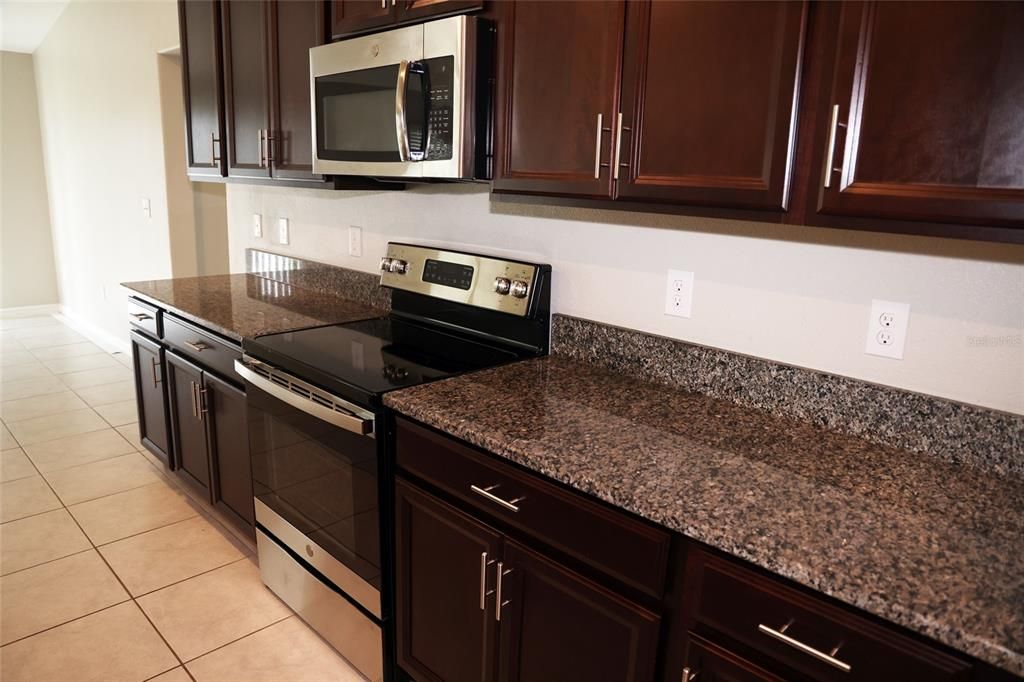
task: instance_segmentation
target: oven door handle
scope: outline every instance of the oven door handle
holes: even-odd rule
[[[310,400],[293,392],[286,387],[277,384],[251,369],[240,360],[235,360],[234,365],[235,372],[252,385],[287,404],[297,409],[321,420],[348,431],[365,436],[373,433],[375,420],[362,418],[348,413],[340,412]]]

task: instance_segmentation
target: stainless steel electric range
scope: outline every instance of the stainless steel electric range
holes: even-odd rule
[[[394,680],[392,635],[393,477],[391,447],[392,421],[382,408],[382,396],[386,392],[547,353],[549,336],[551,266],[392,242],[381,262],[381,285],[393,288],[392,311],[385,317],[245,339],[236,370],[246,381],[259,562],[263,581],[370,680]]]

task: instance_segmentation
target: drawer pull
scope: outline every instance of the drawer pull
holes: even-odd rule
[[[161,380],[158,376],[157,370],[158,362],[158,358],[151,358],[151,366],[153,386],[156,389]]]
[[[183,342],[186,346],[197,352],[201,352],[212,348],[212,346],[200,340],[195,342]]]
[[[524,495],[509,501],[507,501],[489,492],[500,486],[497,484],[485,488],[481,488],[475,485],[470,486],[471,491],[480,495],[491,501],[504,507],[514,512],[518,512],[519,508],[516,504],[526,499]]]
[[[791,621],[777,630],[762,624],[757,625],[759,632],[769,636],[840,670],[849,673],[852,669],[850,665],[834,657],[840,647],[836,646],[828,655],[785,634],[785,632],[794,621]]]
[[[129,316],[134,318],[138,321],[142,322],[141,321],[153,319],[151,315],[144,313],[129,313]]]
[[[691,669],[688,667],[684,667],[681,678],[681,682],[693,682],[697,680],[698,674],[697,672],[691,672]]]
[[[488,553],[484,551],[481,555],[480,566],[480,609],[485,612],[486,608],[486,597],[494,593],[494,590],[487,590],[486,585],[487,581],[486,577],[487,567],[495,563],[495,560],[487,560]]]
[[[509,600],[502,601],[502,595],[503,577],[513,572],[512,569],[504,570],[503,566],[503,562],[498,562],[496,573],[496,614],[495,618],[499,623],[501,620],[501,614],[503,606],[510,604]]]

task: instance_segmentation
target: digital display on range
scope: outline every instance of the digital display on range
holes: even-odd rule
[[[426,259],[422,279],[426,282],[443,285],[464,290],[470,290],[474,271],[472,266],[430,259]]]

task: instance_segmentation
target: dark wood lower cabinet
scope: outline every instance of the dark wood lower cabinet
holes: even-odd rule
[[[251,527],[255,524],[250,453],[248,437],[246,397],[243,391],[209,373],[204,372],[203,383],[213,478],[212,492],[214,504],[246,526]]]
[[[489,605],[493,602],[492,596],[486,596],[486,604],[481,599],[481,591],[494,588],[493,579],[485,586],[481,581],[493,572],[494,565],[487,567],[487,561],[497,559],[500,549],[500,535],[467,515],[399,480],[396,486],[396,599],[398,615],[397,654],[399,665],[418,680],[444,680],[448,682],[485,682],[493,679],[495,671],[494,651],[497,622]]]
[[[400,480],[396,486],[396,575],[398,664],[417,680],[473,681],[504,680],[569,680],[641,682],[654,679],[660,617],[518,543],[428,493]]]
[[[559,680],[586,680],[590,682],[640,682],[654,678],[660,623],[660,617],[514,541],[506,540],[499,567],[502,572],[499,681]]]
[[[685,682],[783,682],[783,679],[746,660],[740,656],[691,632],[687,637],[685,655],[685,667],[680,679]]]
[[[133,360],[133,368],[138,410],[138,424],[140,440],[147,449],[161,459],[169,468],[173,468],[169,436],[167,391],[165,378],[164,351],[160,344],[133,330],[130,334]]]
[[[187,482],[201,491],[208,499],[210,495],[210,457],[205,424],[206,416],[202,408],[202,368],[171,352],[167,352],[166,362],[171,411],[171,426],[174,458],[177,473]]]

